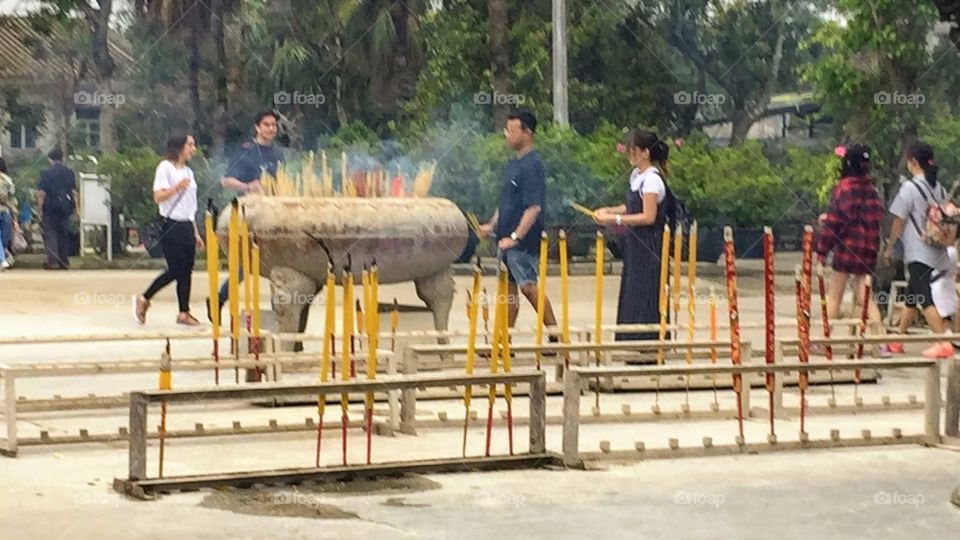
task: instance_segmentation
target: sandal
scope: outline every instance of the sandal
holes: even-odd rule
[[[188,312],[184,312],[179,314],[178,314],[176,322],[179,324],[189,326],[196,326],[200,325],[200,322]]]
[[[134,312],[135,318],[140,325],[144,325],[146,320],[146,313],[150,306],[150,302],[143,295],[138,295],[134,297]]]

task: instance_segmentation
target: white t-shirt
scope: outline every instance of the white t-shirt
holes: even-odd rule
[[[666,187],[658,170],[655,166],[651,166],[641,172],[637,167],[631,172],[630,181],[630,189],[643,195],[648,193],[657,194],[657,204],[662,202],[666,195]]]
[[[159,203],[159,212],[161,216],[177,221],[195,221],[198,206],[197,199],[197,185],[192,171],[188,166],[178,169],[170,160],[163,160],[157,167],[153,187],[154,191],[176,187],[187,176],[190,180],[189,187],[184,191],[175,193],[164,201]]]
[[[937,273],[940,277],[931,283],[931,292],[935,306],[942,317],[951,317],[956,313],[957,309],[956,274],[958,256],[956,248],[952,246],[947,248],[948,256],[950,260],[949,268],[941,275]]]

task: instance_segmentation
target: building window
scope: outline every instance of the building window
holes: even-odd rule
[[[7,126],[10,136],[10,147],[13,149],[31,149],[36,147],[37,130],[34,126],[30,126],[20,123],[12,122]]]
[[[89,149],[98,149],[100,142],[100,110],[97,108],[80,108],[75,111],[76,116],[75,131],[77,139],[75,142],[82,147]]]

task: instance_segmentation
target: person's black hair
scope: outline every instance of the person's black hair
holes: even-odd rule
[[[937,184],[937,176],[939,168],[935,165],[933,148],[930,145],[922,141],[918,141],[911,146],[907,152],[907,158],[916,160],[918,164],[924,172],[924,177],[932,188]]]
[[[164,155],[165,159],[173,162],[177,161],[183,148],[186,144],[189,136],[189,134],[179,134],[170,137],[167,141]]]
[[[8,172],[7,165],[5,161],[6,160],[1,157],[0,158],[0,173],[4,173],[6,174]]]
[[[49,152],[47,156],[50,160],[55,161],[63,161],[63,152],[59,148],[55,148]]]
[[[633,129],[626,134],[624,139],[625,145],[628,149],[632,148],[649,149],[651,163],[652,161],[664,175],[668,174],[668,166],[669,146],[653,132],[637,129]]]
[[[869,174],[870,158],[870,148],[865,145],[854,143],[845,147],[844,151],[844,155],[841,159],[840,170],[840,177],[865,177]]]
[[[530,111],[524,110],[519,110],[512,113],[508,116],[508,120],[519,120],[521,124],[521,127],[527,130],[532,134],[536,133],[537,123],[538,123],[536,117]]]
[[[274,111],[270,110],[266,110],[258,113],[255,117],[254,121],[254,125],[259,125],[263,119],[269,116],[274,118],[275,121],[279,121],[279,117]]]

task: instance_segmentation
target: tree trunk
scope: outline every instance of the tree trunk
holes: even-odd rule
[[[211,0],[211,15],[212,35],[216,51],[217,64],[214,70],[215,78],[216,105],[213,120],[213,148],[222,148],[226,136],[229,113],[228,81],[227,77],[228,69],[228,60],[225,48],[224,24],[225,11],[225,0]]]
[[[739,146],[745,142],[749,133],[750,129],[754,123],[754,120],[748,112],[742,109],[740,105],[734,100],[735,107],[731,116],[731,134],[729,142],[729,147],[734,147]]]
[[[99,109],[99,147],[102,152],[109,153],[116,151],[114,120],[117,104],[108,102],[101,105]],[[103,93],[110,96],[114,95],[113,81],[110,79],[100,81]]]
[[[198,19],[194,18],[189,27],[188,45],[189,49],[189,69],[188,76],[189,94],[192,112],[191,128],[195,138],[200,134],[202,109],[199,88],[199,75],[201,59],[200,56],[200,35],[201,29],[198,23]]]
[[[500,104],[495,98],[498,94],[506,98],[510,88],[509,74],[510,70],[507,39],[508,21],[507,7],[505,0],[488,0],[488,22],[490,62],[494,95],[490,97],[493,108],[493,121],[495,130],[504,127],[509,111],[509,105],[503,97]]]
[[[343,57],[343,50],[341,36],[337,35],[335,39],[335,45],[337,57],[337,64],[335,68],[335,90],[336,112],[339,126],[345,126],[348,121],[345,109],[343,103],[342,89]]]

